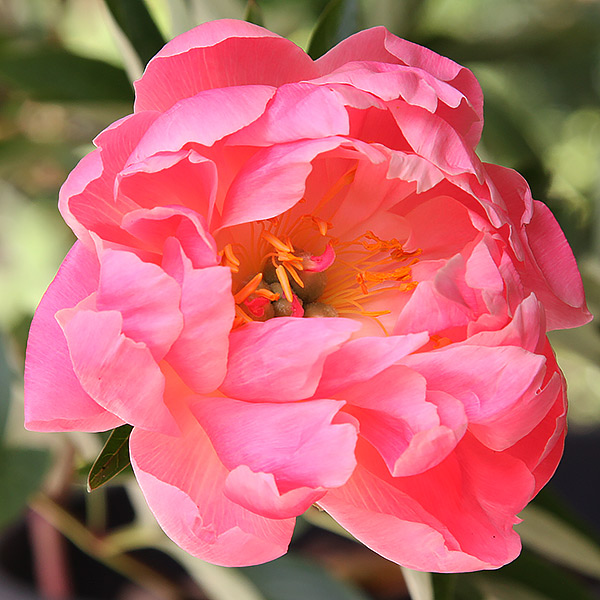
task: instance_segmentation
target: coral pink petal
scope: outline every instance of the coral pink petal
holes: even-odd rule
[[[343,345],[340,349],[329,356],[324,365],[323,374],[316,393],[317,397],[328,397],[342,389],[353,385],[359,382],[368,381],[378,374],[410,353],[425,345],[429,340],[427,333],[420,333],[402,336],[374,337],[365,337],[352,340]]]
[[[333,400],[312,400],[308,402],[275,404],[271,403],[245,402],[227,398],[203,398],[192,407],[192,411],[210,438],[215,450],[226,467],[232,470],[241,465],[246,465],[255,473],[272,473],[275,477],[278,488],[283,493],[295,488],[306,487],[315,489],[337,487],[346,482],[356,465],[354,450],[357,438],[356,428],[351,423],[334,423],[333,419],[345,403]]]
[[[122,331],[124,335],[136,342],[142,342],[149,348],[156,362],[160,362],[183,329],[183,315],[179,309],[181,294],[180,288],[176,281],[155,264],[142,262],[134,253],[107,249],[101,254],[100,277],[96,302],[98,310],[105,311],[115,310],[121,314],[123,320]]]
[[[186,255],[191,261],[194,268],[216,266],[220,261],[215,240],[208,232],[204,219],[194,211],[183,207],[158,207],[151,209],[142,209],[131,212],[123,218],[122,228],[138,239],[138,246],[157,254],[158,261],[168,238],[174,238],[178,240]]]
[[[566,383],[556,364],[550,345],[547,343],[546,351],[550,368],[558,374],[560,381],[554,403],[550,410],[534,429],[505,451],[523,461],[532,472],[536,480],[536,493],[546,484],[556,469],[561,458],[567,425],[566,419],[567,415]]]
[[[114,311],[96,312],[84,309],[72,308],[59,311],[57,318],[63,330],[69,348],[74,370],[83,388],[97,403],[123,420],[135,426],[171,434],[178,430],[172,415],[164,405],[163,396],[165,382],[164,377],[147,347],[126,337],[122,332],[123,321],[120,313]]]
[[[483,125],[483,96],[480,86],[472,72],[449,59],[421,46],[395,36],[382,27],[376,27],[356,34],[345,39],[322,57],[315,62],[321,74],[330,73],[348,63],[356,61],[373,61],[385,63],[394,63],[419,68],[443,82],[448,82],[465,96],[467,103],[462,103],[459,110],[444,116],[452,126],[457,128],[466,139],[470,146],[474,147],[479,141]]]
[[[182,333],[173,345],[166,359],[188,386],[197,393],[207,393],[215,390],[222,382],[227,368],[228,338],[234,319],[234,302],[231,293],[231,271],[225,267],[213,267],[197,270],[184,267],[181,296],[181,308],[184,318],[184,325]]]
[[[121,425],[123,421],[96,403],[83,389],[74,371],[65,338],[55,318],[56,312],[64,308],[72,308],[97,288],[99,267],[96,257],[80,243],[76,242],[41,301],[32,322],[29,336],[25,366],[25,424],[28,429],[42,431],[65,431],[69,430],[102,431]]]
[[[436,112],[440,103],[444,103],[448,108],[458,108],[462,102],[466,100],[463,94],[453,86],[436,78],[429,73],[421,69],[386,63],[361,61],[344,65],[337,70],[318,79],[313,83],[340,84],[345,84],[352,90],[360,90],[374,95],[387,102],[402,99],[410,104],[424,108],[430,112]],[[343,86],[334,86],[343,93]]]
[[[325,494],[325,490],[317,491],[308,487],[293,488],[284,493],[280,492],[277,485],[273,474],[260,472],[256,473],[245,465],[241,465],[232,470],[226,480],[224,492],[229,499],[250,511],[268,518],[278,519],[291,518],[300,515]]]
[[[306,83],[287,84],[278,89],[261,118],[230,137],[228,143],[238,145],[258,145],[263,146],[296,141],[300,139],[316,139],[337,135],[348,135],[350,130],[349,116],[338,94],[330,89]]]
[[[170,153],[166,152],[156,154],[121,171],[117,178],[117,197],[123,195],[141,207],[149,209],[159,206],[181,205],[197,212],[210,224],[218,185],[216,165],[193,150],[183,151]]]
[[[265,322],[249,323],[231,333],[228,372],[221,389],[228,396],[245,400],[276,402],[300,400],[310,397],[317,388],[327,356],[338,349],[361,325],[349,319],[302,319],[289,317],[273,319]]]
[[[286,552],[294,526],[294,519],[270,519],[251,512],[228,498],[223,491],[229,472],[220,461],[204,431],[197,425],[179,438],[134,429],[130,439],[131,462],[139,484],[153,513],[168,536],[187,552],[206,561],[226,566],[245,566],[273,560]]]
[[[451,175],[456,175],[466,173],[477,175],[479,179],[483,178],[481,165],[473,149],[457,132],[453,127],[436,114],[432,114],[425,109],[407,104],[397,104],[389,108],[403,135],[416,153],[428,160],[445,173]]]
[[[408,212],[405,217],[411,228],[410,235],[405,245],[406,249],[412,250],[419,248],[423,251],[423,256],[430,260],[441,258],[448,258],[459,252],[472,240],[477,236],[478,232],[474,227],[470,218],[469,213],[464,204],[447,195],[440,195],[421,202],[413,209]],[[397,210],[402,209],[402,203],[399,203]],[[452,227],[448,228],[448,223],[452,223]]]
[[[583,287],[580,275],[572,252],[558,224],[548,208],[540,202],[535,201],[533,217],[526,231],[529,240],[529,244],[538,267],[545,279],[550,293],[539,293],[536,286],[536,292],[546,308],[548,329],[575,327],[591,321],[591,316],[586,307]]]
[[[302,140],[298,142],[273,146],[261,150],[250,159],[241,170],[229,189],[223,210],[222,226],[226,227],[273,217],[292,207],[303,197],[306,187],[306,180],[312,170],[311,161],[321,154],[337,148],[344,142],[343,138],[333,137],[316,140]]]
[[[404,307],[394,327],[394,334],[415,333],[421,331],[426,331],[432,335],[449,328],[467,325],[472,317],[472,309],[463,302],[457,302],[441,293],[436,287],[434,282],[424,281],[419,284]]]
[[[204,146],[212,146],[215,142],[255,121],[263,113],[268,102],[275,93],[275,89],[267,86],[244,86],[236,88],[207,90],[191,98],[181,100],[155,121],[149,128],[129,159],[128,166],[140,162],[157,153],[179,151],[187,144],[193,143]],[[212,115],[210,119],[205,118],[207,114]]]
[[[389,166],[387,176],[389,178],[396,178],[403,182],[414,182],[417,194],[420,194],[429,190],[434,187],[444,179],[444,175],[440,169],[427,160],[415,154],[394,150],[390,154]],[[402,198],[398,198],[401,209],[402,207]],[[426,238],[422,238],[430,243],[433,241]],[[435,213],[432,211],[430,216],[433,217]],[[446,234],[452,233],[445,230]]]
[[[491,331],[485,330],[476,332],[469,337],[469,343],[474,345],[491,346],[519,346],[530,352],[541,354],[546,342],[545,331],[545,322],[543,305],[539,301],[532,293],[518,305],[510,322],[502,329]]]
[[[150,110],[165,111],[181,99],[193,96],[204,90],[256,84],[279,86],[289,82],[311,79],[317,75],[318,71],[313,62],[302,50],[290,41],[256,25],[237,20],[218,20],[203,24],[177,37],[166,45],[149,63],[141,79],[135,83],[136,97],[135,112]],[[170,85],[163,85],[166,80]]]
[[[114,197],[114,183],[116,175],[122,168],[141,137],[159,114],[154,112],[149,112],[138,115],[130,115],[116,122],[96,137],[95,142],[99,149],[85,156],[70,174],[59,193],[59,208],[64,219],[78,237],[91,247],[92,243],[89,236],[88,230],[94,231],[106,239],[120,241],[123,235],[119,228],[123,214],[136,207],[131,201]]]
[[[495,348],[466,345],[453,345],[453,346],[430,352],[410,355],[403,359],[403,363],[419,372],[427,379],[428,389],[446,392],[463,402],[466,413],[471,423],[483,422],[520,401],[522,395],[530,389],[536,390],[542,382],[546,359],[542,356],[530,353],[520,347],[506,346]]]
[[[361,436],[372,444],[382,456],[392,476],[406,476],[418,474],[438,464],[452,451],[466,430],[467,422],[464,408],[458,400],[447,394],[427,392],[425,379],[414,371],[402,366],[392,366],[368,381],[356,383],[337,395],[349,402],[348,411],[359,421]]]
[[[451,572],[497,568],[516,558],[520,551],[520,539],[512,527],[518,520],[516,515],[533,496],[534,478],[521,461],[506,454],[491,451],[467,434],[452,453],[439,465],[419,475],[394,478],[374,450],[364,444],[358,455],[359,466],[346,486],[329,491],[318,503],[355,537],[386,558],[416,570]]]

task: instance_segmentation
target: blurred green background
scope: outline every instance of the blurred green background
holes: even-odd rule
[[[451,576],[420,574],[402,570],[340,534],[324,514],[314,512],[300,519],[290,555],[268,565],[245,569],[222,569],[188,557],[162,536],[127,471],[90,495],[85,492],[85,475],[105,438],[95,434],[42,435],[24,431],[22,424],[22,373],[27,332],[34,309],[74,239],[56,209],[58,189],[78,160],[92,148],[91,139],[108,124],[132,111],[132,80],[140,76],[146,60],[168,39],[204,21],[222,17],[247,18],[293,40],[316,56],[359,28],[380,25],[472,68],[485,90],[485,129],[478,153],[485,160],[515,168],[528,179],[535,197],[547,203],[559,220],[579,261],[592,313],[600,310],[600,2],[591,0],[212,0],[0,0],[0,598],[43,598],[265,600],[450,600],[582,600],[600,598],[600,520],[597,502],[600,490],[600,337],[597,323],[551,336],[569,385],[570,427],[565,458],[554,480],[528,510],[525,522],[519,527],[526,549],[516,562],[494,573]]]

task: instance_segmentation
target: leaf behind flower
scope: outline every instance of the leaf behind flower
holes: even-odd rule
[[[312,33],[308,46],[307,53],[315,60],[324,54],[334,46],[349,36],[359,31],[362,27],[361,7],[359,0],[331,0],[320,16]]]
[[[91,468],[88,476],[87,485],[88,491],[93,491],[109,481],[125,469],[130,464],[128,440],[133,427],[127,424],[113,430],[111,434]]]

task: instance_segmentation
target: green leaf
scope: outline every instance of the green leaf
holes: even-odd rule
[[[89,472],[87,484],[88,491],[92,491],[105,484],[122,471],[130,464],[128,440],[133,427],[126,424],[113,430],[111,434]]]
[[[585,575],[600,578],[600,547],[591,540],[554,515],[541,508],[530,505],[520,514],[524,521],[515,527],[525,546],[552,561],[572,569]]]
[[[50,463],[50,455],[46,450],[23,448],[14,448],[0,447],[0,479],[3,483],[0,487],[0,527],[4,526],[18,517],[24,508],[29,498],[39,487]]]
[[[262,10],[257,0],[248,0],[246,6],[244,16],[244,20],[251,23],[261,26],[264,26],[264,20]]]
[[[143,0],[104,0],[107,6],[119,27],[128,39],[138,55],[143,65],[146,65],[151,58],[164,46],[165,41],[150,14]]]
[[[331,0],[322,13],[312,33],[307,52],[314,59],[318,58],[344,39],[360,30],[362,22],[361,9],[359,0]]]
[[[125,72],[121,69],[102,61],[76,55],[60,48],[41,46],[25,51],[20,51],[9,45],[0,47],[0,81],[24,91],[34,100],[55,102],[68,101],[91,101],[98,102],[113,101],[130,103],[133,97],[133,93]]]
[[[264,596],[266,600],[305,600],[309,598],[313,600],[368,600],[364,594],[344,583],[335,579],[324,569],[315,564],[306,561],[291,555],[287,555],[269,563],[252,567],[240,568],[241,572],[248,577]]]

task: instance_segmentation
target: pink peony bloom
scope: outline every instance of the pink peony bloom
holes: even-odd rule
[[[471,71],[377,27],[354,35],[314,62],[290,41],[249,23],[226,20],[202,25],[168,43],[150,63],[136,87],[135,112],[107,129],[96,138],[97,149],[79,162],[60,192],[60,211],[78,239],[41,302],[31,327],[26,366],[26,426],[37,431],[99,431],[131,423],[130,454],[136,477],[160,525],[177,544],[200,558],[223,565],[250,565],[273,559],[286,552],[296,517],[315,503],[376,552],[410,568],[438,571],[465,571],[498,567],[518,556],[517,515],[551,476],[560,458],[565,430],[565,383],[546,337],[546,330],[578,326],[589,320],[579,273],[565,238],[546,206],[532,199],[526,182],[514,171],[480,162],[474,151],[482,129],[482,93]]]

